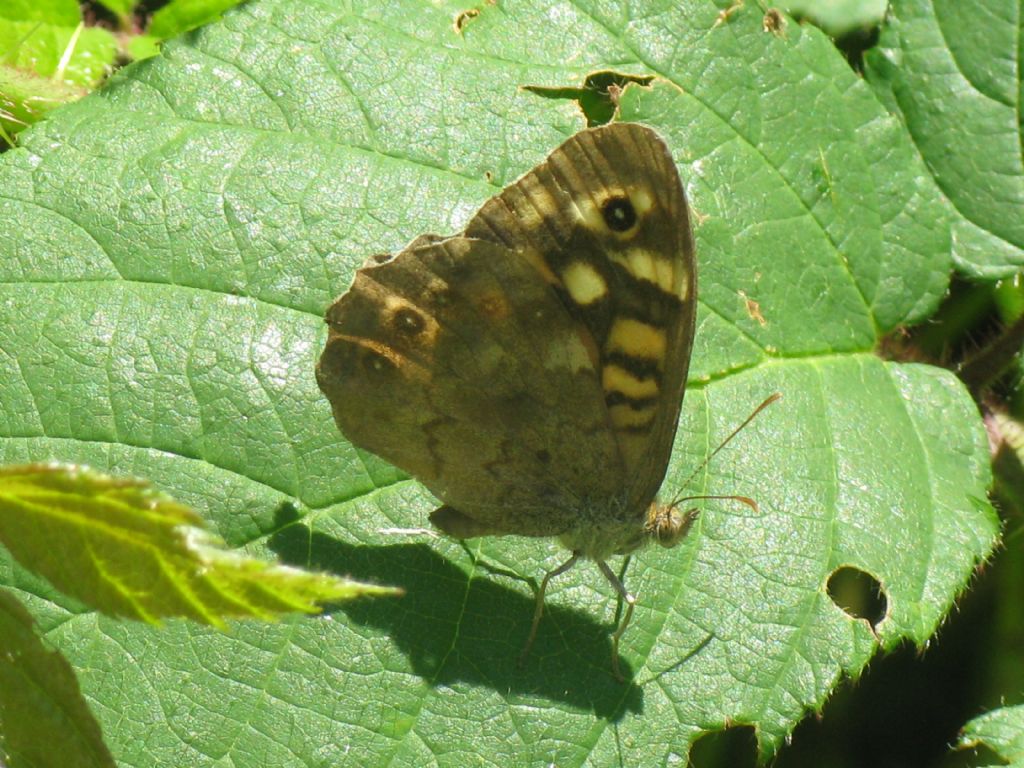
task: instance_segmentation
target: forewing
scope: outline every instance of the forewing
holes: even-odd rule
[[[685,386],[694,331],[696,299],[696,263],[687,202],[672,156],[663,141],[653,130],[634,124],[615,124],[578,133],[557,149],[547,160],[485,204],[466,229],[467,237],[490,239],[521,255],[549,284],[571,318],[597,369],[608,428],[614,438],[627,478],[627,508],[636,513],[648,506],[663,480],[671,450]]]

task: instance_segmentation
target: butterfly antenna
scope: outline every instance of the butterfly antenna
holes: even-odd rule
[[[777,392],[771,395],[755,408],[745,420],[737,427],[700,463],[683,484],[684,488],[688,486],[692,480],[706,468],[710,462],[729,442],[766,408],[783,397],[781,393]],[[688,497],[678,497],[668,506],[673,507],[686,501],[700,499],[722,499],[735,500],[745,504],[757,511],[757,504],[751,498],[738,496],[690,496]]]

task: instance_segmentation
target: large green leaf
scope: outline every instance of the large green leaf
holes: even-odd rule
[[[251,2],[151,60],[128,67],[104,89],[33,129],[0,166],[2,460],[62,459],[149,478],[201,512],[230,545],[406,589],[404,599],[343,606],[330,621],[302,618],[271,627],[240,623],[229,637],[179,621],[159,631],[83,613],[13,565],[3,572],[76,667],[116,758],[126,764],[650,764],[682,759],[699,734],[731,724],[755,724],[763,753],[773,753],[806,710],[818,707],[843,675],[856,675],[879,647],[927,640],[994,541],[986,441],[973,403],[954,376],[933,367],[882,361],[872,352],[882,333],[928,316],[946,288],[951,261],[947,209],[904,131],[817,30],[790,25],[784,36],[763,32],[761,10],[741,7],[723,23],[713,2],[480,3],[474,16],[457,4]],[[656,126],[674,151],[696,214],[701,299],[691,381],[665,495],[676,493],[701,459],[771,391],[785,394],[685,490],[754,496],[760,513],[734,503],[708,503],[689,538],[675,551],[643,551],[626,577],[640,604],[621,651],[632,680],[619,685],[610,674],[608,633],[614,602],[596,570],[584,565],[554,581],[534,652],[522,670],[514,662],[533,613],[531,589],[494,568],[534,578],[566,556],[551,542],[508,539],[473,541],[473,558],[453,542],[415,533],[433,504],[420,486],[338,436],[312,374],[325,337],[321,313],[368,254],[399,248],[419,232],[456,232],[481,203],[585,124],[573,102],[544,98],[522,86],[572,87],[600,69],[657,77],[650,88],[628,87],[621,97],[622,117]],[[875,628],[844,613],[827,597],[828,576],[843,565],[868,571],[883,585],[889,613]]]
[[[1022,140],[1020,70],[1024,62],[1019,45],[1022,21],[1020,4],[996,0],[892,0],[888,24],[876,49],[867,56],[869,80],[894,112],[901,116],[939,186],[955,211],[952,227],[953,252],[958,268],[970,275],[990,278],[1015,274],[1024,264],[1024,163],[1020,150]]]

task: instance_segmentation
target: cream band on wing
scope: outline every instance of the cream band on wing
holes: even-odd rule
[[[571,297],[578,305],[586,306],[605,297],[609,291],[606,281],[593,266],[583,261],[573,261],[562,272],[563,285]]]
[[[602,387],[605,393],[617,392],[632,400],[639,400],[658,396],[659,386],[657,379],[651,377],[642,378],[613,363],[607,363],[602,370]]]
[[[399,370],[406,376],[413,376],[426,380],[431,377],[427,368],[411,360],[387,344],[367,338],[338,333],[333,338],[347,342],[355,347],[358,351],[358,358],[361,365],[378,373],[382,373],[390,368]]]
[[[649,190],[644,187],[632,189],[628,195],[632,204],[639,215],[644,215],[651,211],[654,206],[654,200]]]
[[[657,361],[660,369],[666,355],[666,336],[663,329],[635,319],[626,317],[618,317],[614,322],[608,336],[605,346],[605,352],[619,352],[626,355],[644,359]]]
[[[642,431],[650,426],[656,416],[656,407],[653,403],[650,407],[635,408],[627,404],[616,404],[608,408],[611,421],[614,427],[619,430]]]

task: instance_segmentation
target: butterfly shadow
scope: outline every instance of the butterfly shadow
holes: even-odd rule
[[[402,587],[406,594],[398,598],[367,598],[326,606],[325,614],[345,614],[349,621],[385,632],[408,658],[414,672],[435,687],[464,683],[489,687],[503,695],[513,693],[559,701],[617,723],[627,712],[642,712],[642,688],[632,680],[628,664],[620,658],[626,682],[618,682],[611,673],[610,627],[598,621],[590,607],[578,610],[548,603],[534,646],[522,666],[517,660],[530,628],[534,607],[534,598],[511,586],[512,580],[479,569],[473,577],[425,543],[406,543],[382,546],[353,545],[299,525],[286,525],[270,538],[269,546],[285,563],[326,571],[360,580]]]

